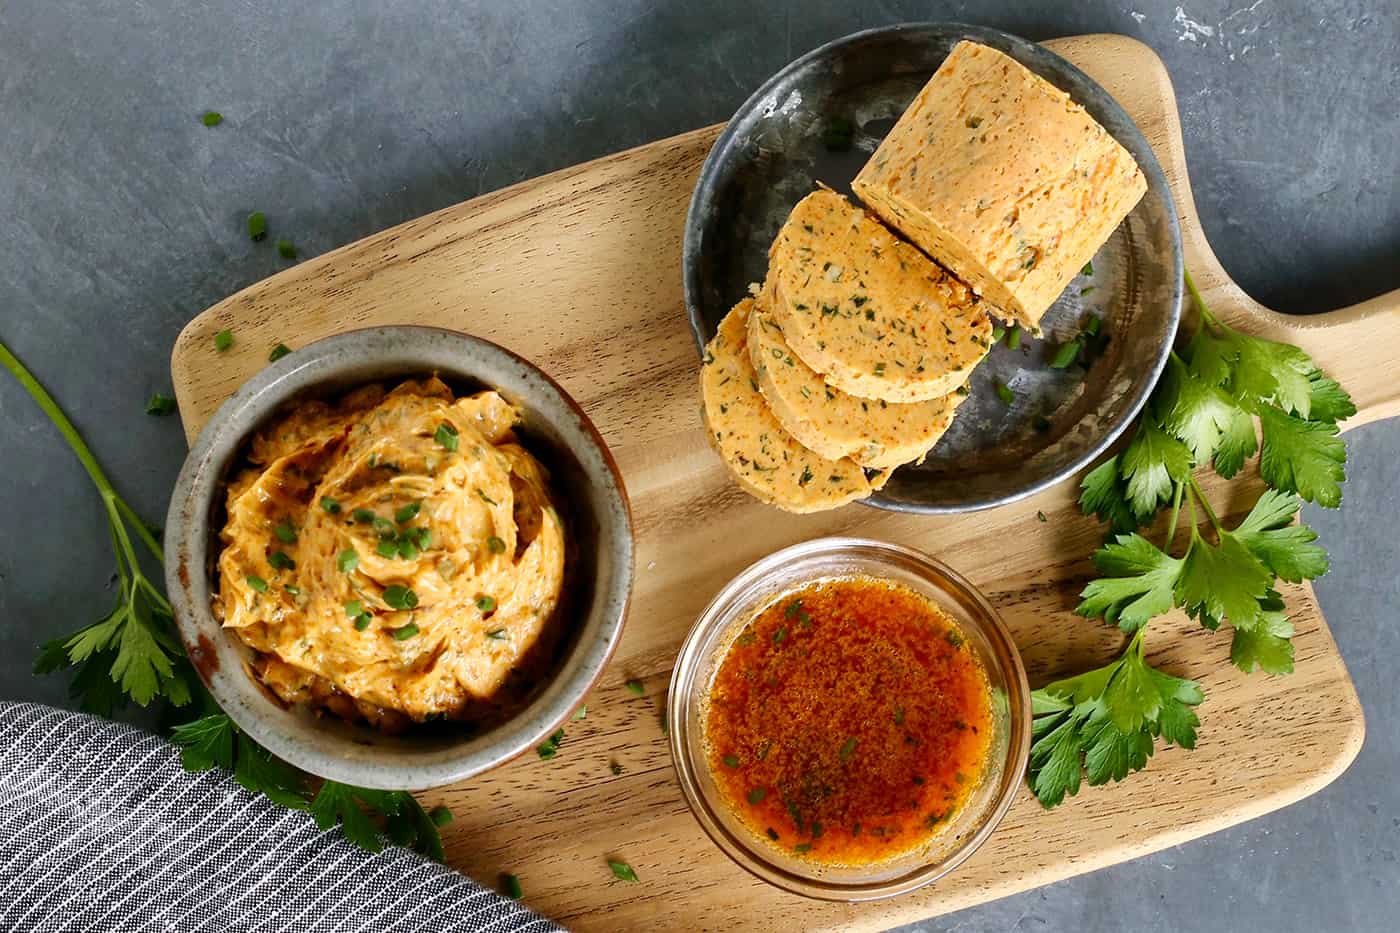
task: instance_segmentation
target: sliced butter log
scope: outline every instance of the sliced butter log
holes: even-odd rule
[[[956,393],[926,402],[902,403],[860,398],[833,388],[791,351],[784,340],[781,329],[760,303],[750,312],[748,328],[749,354],[758,376],[759,388],[781,425],[807,448],[829,459],[848,457],[866,468],[889,469],[924,457],[946,431],[963,396]]]
[[[1145,178],[1132,156],[1069,96],[997,50],[966,41],[958,44],[854,180],[854,191],[875,213],[973,288],[1011,320],[1037,330],[1040,318],[1145,193]]]
[[[895,402],[916,402],[946,396],[964,383],[987,350],[992,327],[984,308],[968,288],[836,192],[819,189],[797,204],[772,245],[764,293],[767,306],[794,352],[831,385],[853,395]]]
[[[870,481],[861,467],[849,459],[827,459],[806,448],[784,430],[762,398],[746,344],[748,317],[754,304],[751,298],[743,300],[728,313],[707,349],[701,375],[705,420],[711,442],[740,485],[758,499],[792,512],[811,512],[834,508],[868,495],[884,483],[885,473]]]

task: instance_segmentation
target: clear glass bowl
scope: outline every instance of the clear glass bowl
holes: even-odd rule
[[[672,676],[667,712],[671,750],[682,789],[695,816],[714,842],[743,868],[777,886],[808,897],[851,902],[878,899],[907,892],[934,881],[961,863],[988,837],[1009,808],[1021,786],[1029,752],[1031,716],[1030,691],[1023,665],[1005,624],[985,598],[958,573],[919,551],[878,541],[852,538],[823,538],[789,547],[753,564],[728,583],[701,614],[686,638]],[[780,848],[747,828],[726,804],[710,770],[705,737],[707,694],[732,641],[757,611],[782,594],[818,580],[868,577],[901,584],[931,600],[957,624],[986,672],[992,698],[993,734],[982,779],[951,821],[925,845],[880,862],[857,866],[823,865]]]

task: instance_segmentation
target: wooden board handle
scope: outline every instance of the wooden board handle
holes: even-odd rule
[[[1358,415],[1344,423],[1344,429],[1400,415],[1400,332],[1393,326],[1400,322],[1400,289],[1349,307],[1318,315],[1289,315],[1276,312],[1255,301],[1228,276],[1206,238],[1192,195],[1174,89],[1163,62],[1143,44],[1126,36],[1096,35],[1053,40],[1045,45],[1079,63],[1083,70],[1105,86],[1123,90],[1115,96],[1143,128],[1167,176],[1179,214],[1186,266],[1212,312],[1231,326],[1250,333],[1298,345],[1350,392],[1358,407]],[[1193,316],[1184,317],[1183,327],[1193,326]]]

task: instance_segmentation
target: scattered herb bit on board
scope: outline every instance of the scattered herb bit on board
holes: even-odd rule
[[[645,688],[640,680],[633,679],[626,681],[625,688],[637,696],[643,696],[645,693]]]
[[[1198,684],[1151,667],[1145,659],[1145,633],[1151,620],[1179,607],[1213,633],[1227,624],[1231,631],[1230,660],[1243,671],[1285,675],[1293,670],[1292,625],[1277,581],[1296,583],[1325,574],[1329,561],[1313,530],[1294,521],[1304,499],[1332,509],[1340,505],[1346,453],[1336,424],[1357,411],[1348,394],[1299,348],[1234,331],[1210,313],[1188,274],[1185,281],[1200,316],[1199,328],[1180,355],[1173,351],[1129,446],[1083,476],[1080,507],[1109,525],[1114,536],[1093,555],[1099,577],[1085,586],[1076,613],[1115,625],[1133,636],[1124,655],[1102,668],[1051,683],[1033,693],[1034,723],[1029,778],[1037,798],[1048,808],[1080,790],[1081,772],[1091,786],[1118,780],[1147,765],[1157,736],[1186,749],[1194,747],[1198,720],[1193,709],[1204,697]],[[1256,454],[1265,488],[1244,518],[1230,528],[1207,499],[1196,473],[1209,465],[1224,479],[1233,479]],[[1159,545],[1138,531],[1152,524],[1164,507],[1169,517]],[[1186,541],[1178,547],[1177,528],[1186,514]]]
[[[161,416],[166,416],[175,412],[177,407],[175,399],[155,392],[146,405],[145,411],[148,415]]]
[[[291,349],[284,344],[279,342],[271,350],[268,358],[270,362],[275,362],[291,353]]]
[[[555,757],[564,737],[564,731],[561,727],[548,737],[544,743],[537,747],[537,753],[540,758],[547,760]]]
[[[608,864],[615,878],[622,881],[631,882],[636,882],[639,880],[634,870],[628,863],[609,859]]]
[[[579,707],[572,716],[571,719],[575,721],[580,721],[586,719],[588,709],[586,704]]]
[[[201,121],[205,127],[213,127],[219,125],[223,120],[223,116],[219,112],[210,110],[203,113],[201,117]]]
[[[216,351],[221,352],[225,352],[233,346],[234,338],[231,330],[226,328],[217,332],[214,338],[214,343]]]
[[[501,876],[501,891],[510,898],[518,900],[523,896],[523,891],[519,879],[516,875],[504,872]]]
[[[247,231],[251,240],[255,241],[261,241],[266,238],[267,232],[267,222],[265,214],[260,211],[256,211],[249,214],[247,220]]]
[[[283,238],[277,240],[275,245],[280,257],[289,260],[297,258],[298,253],[297,249],[291,240]]]

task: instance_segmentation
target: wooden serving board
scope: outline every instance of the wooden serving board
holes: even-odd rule
[[[501,871],[519,875],[529,905],[579,929],[877,929],[954,910],[1178,844],[1294,802],[1331,782],[1355,758],[1364,735],[1363,711],[1310,586],[1286,588],[1296,627],[1296,673],[1282,678],[1242,674],[1228,663],[1229,635],[1206,632],[1179,614],[1154,625],[1148,641],[1153,663],[1201,681],[1207,694],[1197,750],[1159,750],[1148,769],[1122,785],[1090,789],[1050,812],[1025,791],[986,845],[949,878],[891,901],[853,906],[806,901],[759,882],[727,859],[701,831],[682,798],[659,722],[677,648],[700,609],[726,580],[755,559],[794,542],[834,533],[865,535],[919,547],[950,562],[987,593],[1013,630],[1034,684],[1105,661],[1122,648],[1118,631],[1071,614],[1104,530],[1077,513],[1074,482],[994,511],[951,517],[900,516],[854,505],[818,516],[792,517],[759,504],[735,487],[701,435],[696,383],[698,361],[682,304],[680,258],[683,218],[699,168],[719,128],[710,127],[549,175],[403,224],[290,269],[218,303],[186,326],[172,353],[174,384],[187,433],[192,439],[218,404],[259,368],[278,341],[295,348],[324,336],[367,325],[422,323],[459,329],[495,340],[540,364],[583,404],[618,458],[634,508],[638,557],[633,605],[619,652],[553,761],[528,756],[466,784],[424,794],[427,804],[449,803],[457,819],[444,830],[448,862],[491,885]],[[1188,265],[1216,313],[1236,327],[1299,344],[1347,386],[1361,410],[1348,427],[1400,413],[1400,341],[1375,339],[1400,307],[1400,290],[1348,309],[1306,318],[1281,316],[1253,302],[1224,273],[1204,237],[1192,202],[1173,90],[1162,63],[1149,48],[1124,36],[1096,35],[1047,42],[1103,84],[1133,115],[1154,147],[1178,201]],[[1258,482],[1224,485],[1210,473],[1206,488],[1235,516],[1252,502]],[[605,861],[613,856],[634,865],[640,884],[613,881]],[[237,336],[230,352],[215,353],[213,335],[227,327]],[[623,689],[633,677],[645,682],[644,698]]]

